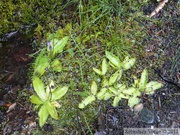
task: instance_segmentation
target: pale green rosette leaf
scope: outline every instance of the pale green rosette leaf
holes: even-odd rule
[[[129,69],[133,66],[134,66],[136,60],[134,59],[136,58],[130,58],[132,59],[126,58],[127,60],[124,61],[122,66],[124,70],[128,70]]]
[[[53,101],[52,100],[51,105],[55,107],[60,108],[61,106],[57,101]]]
[[[57,121],[58,117],[58,116],[55,106],[52,106],[50,102],[48,101],[44,103],[46,104],[45,105],[48,111],[48,112],[52,118],[56,119]]]
[[[156,90],[162,87],[163,86],[162,83],[156,82],[157,81],[153,81],[149,82],[146,86],[146,89],[145,90],[146,94],[153,94],[155,90]]]
[[[43,104],[43,100],[42,102],[37,96],[33,95],[30,97],[30,101],[33,103],[38,105]]]
[[[132,95],[137,97],[141,95],[141,92],[138,90],[137,90],[133,93],[134,94]]]
[[[108,64],[106,60],[107,59],[103,59],[102,66],[102,75],[105,75],[108,69]]]
[[[98,87],[97,89],[97,84],[94,80],[91,85],[91,93],[94,95],[96,95],[97,91]]]
[[[111,63],[117,68],[120,68],[121,67],[121,63],[118,57],[107,51],[105,52],[106,56]]]
[[[128,105],[132,108],[134,108],[132,107],[140,102],[140,101],[138,97],[134,96],[133,96],[131,97],[130,97],[128,101]]]
[[[43,104],[40,109],[38,113],[39,119],[39,124],[41,128],[46,122],[49,115],[49,113],[45,105],[46,104]]]
[[[61,87],[56,88],[52,93],[51,101],[53,101],[57,100],[61,98],[65,95],[68,90],[68,86],[64,86],[64,87],[61,88]]]
[[[52,80],[51,79],[49,85],[47,85],[46,92],[47,97],[49,97],[51,92],[53,92],[55,89],[54,81]]]
[[[129,88],[122,91],[123,93],[129,95],[133,95],[135,92],[136,90],[137,92],[136,88],[132,87]]]
[[[54,48],[53,49],[54,55],[58,54],[62,52],[69,39],[69,36],[66,36],[61,39],[62,40],[55,41]],[[53,42],[53,41],[52,40],[52,42]]]
[[[47,98],[44,88],[44,84],[40,79],[39,77],[35,76],[34,75],[33,82],[34,90],[35,90],[37,94],[40,98],[42,101],[46,101],[47,99]]]
[[[96,97],[100,100],[102,100],[103,99],[105,94],[107,90],[107,88],[103,88],[97,93]]]
[[[102,87],[108,87],[109,85],[109,83],[107,79],[105,77],[102,82]]]
[[[62,70],[62,66],[61,62],[57,59],[54,59],[51,64],[51,66],[53,70],[53,71],[57,72],[61,72]]]
[[[112,93],[106,92],[103,97],[104,100],[106,100],[110,99],[113,95]]]
[[[95,96],[93,95],[91,95],[87,97],[79,104],[78,108],[79,107],[81,109],[82,109],[86,106],[94,101],[95,101]]]
[[[119,70],[117,71],[110,77],[109,82],[110,87],[112,85],[121,78],[122,74],[122,70]]]
[[[43,75],[46,70],[46,68],[49,68],[50,67],[49,62],[50,61],[48,57],[46,56],[44,56],[44,50],[41,51],[41,52],[36,58],[34,65],[34,74],[36,75],[37,72],[40,76]]]
[[[134,87],[138,87],[139,85],[139,78],[138,80],[136,76],[133,76],[134,80],[134,84],[133,85]]]
[[[120,98],[129,99],[129,96],[127,95],[125,95],[121,93],[117,96]]]
[[[145,68],[141,74],[141,77],[139,83],[139,87],[140,91],[144,91],[145,88],[148,81],[148,72]]]
[[[110,92],[111,92],[115,95],[119,94],[118,93],[117,89],[114,88],[114,87],[110,87],[108,88]]]
[[[93,68],[94,72],[100,75],[102,75],[102,71],[96,68]]]
[[[119,93],[124,92],[122,91],[126,90],[126,85],[121,84],[117,84],[116,87],[117,88]]]
[[[117,107],[119,102],[119,101],[122,99],[117,96],[114,97],[116,98],[114,98],[112,106],[115,107]]]

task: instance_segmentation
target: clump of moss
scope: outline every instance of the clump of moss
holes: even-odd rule
[[[62,11],[62,2],[60,1],[45,1],[47,0],[39,1],[20,0],[18,1],[6,1],[0,2],[0,12],[1,16],[0,20],[0,35],[10,31],[16,30],[23,25],[41,24],[44,28],[54,30],[54,28],[52,28],[56,26],[51,27],[51,24],[56,23],[59,21]]]

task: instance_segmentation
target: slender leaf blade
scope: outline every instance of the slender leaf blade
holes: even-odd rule
[[[30,98],[30,101],[33,103],[38,105],[43,104],[43,100],[42,102],[36,95],[32,95]]]
[[[146,89],[145,90],[147,94],[153,94],[155,90],[156,90],[162,87],[163,86],[162,83],[160,83],[156,81],[152,81],[150,82],[146,85]]]
[[[64,37],[60,40],[54,45],[54,55],[55,55],[62,52],[69,39],[69,36],[66,36]]]
[[[45,104],[46,108],[47,108],[48,112],[52,118],[56,119],[57,121],[58,117],[58,116],[55,106],[52,106],[50,102],[48,100]]]
[[[61,72],[62,70],[62,66],[61,62],[57,59],[54,59],[51,64],[51,66],[53,70],[53,71],[57,72]]]
[[[105,75],[107,71],[108,67],[108,63],[107,63],[106,59],[103,59],[102,64],[102,75]]]
[[[86,106],[94,101],[95,101],[95,96],[93,95],[91,95],[87,97],[79,104],[78,108],[79,107],[81,109],[82,109]]]
[[[144,90],[148,81],[148,73],[147,69],[144,69],[142,73],[141,72],[141,77],[139,83],[139,88],[141,91],[145,91]]]
[[[49,115],[49,113],[45,105],[46,104],[43,104],[40,109],[38,113],[39,119],[39,124],[41,128],[46,122]]]
[[[69,87],[68,86],[64,86],[64,87],[61,88],[61,87],[56,88],[52,93],[52,95],[51,100],[54,101],[59,99],[65,95],[68,90]]]
[[[108,58],[110,62],[118,68],[122,67],[121,66],[121,63],[118,57],[114,55],[107,51],[105,52],[106,54],[107,59]]]
[[[97,89],[97,84],[94,80],[91,85],[91,93],[94,95],[96,95],[97,91],[98,87]]]
[[[102,75],[102,71],[96,68],[93,68],[94,72],[95,72],[100,75]]]
[[[33,78],[33,83],[34,89],[39,97],[40,97],[40,99],[44,101],[48,99],[47,98],[44,88],[44,84],[40,79],[39,77],[35,76]]]

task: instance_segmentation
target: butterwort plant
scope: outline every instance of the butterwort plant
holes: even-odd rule
[[[46,78],[46,76],[48,73],[52,76],[49,78],[53,78],[52,75],[57,72],[61,72],[62,70],[62,65],[60,61],[56,56],[62,52],[63,52],[64,48],[67,43],[69,39],[69,36],[63,36],[63,33],[62,28],[55,33],[49,34],[48,39],[47,37],[46,47],[40,50],[40,52],[38,56],[37,56],[33,65],[34,73],[33,71],[32,82],[35,92],[35,94],[30,97],[30,101],[36,105],[35,108],[40,110],[38,111],[39,121],[40,128],[44,125],[50,115],[53,119],[58,119],[58,114],[56,108],[60,108],[60,104],[57,102],[67,93],[68,89],[68,85],[63,87],[54,85],[55,84],[53,80],[51,80],[48,82],[42,81],[42,78]],[[68,26],[68,30],[71,28],[69,24]],[[46,83],[47,84],[46,89],[44,83]],[[48,71],[46,74],[44,72]],[[50,73],[53,72],[53,74]],[[57,32],[60,31],[62,32]]]
[[[120,80],[124,72],[132,68],[135,63],[135,58],[132,58],[126,57],[122,63],[119,58],[113,54],[107,51],[106,52],[106,57],[102,62],[101,69],[93,68],[94,72],[101,76],[102,80],[99,90],[98,91],[98,86],[96,82],[94,80],[91,86],[91,94],[87,97],[79,104],[79,108],[83,109],[85,107],[89,104],[96,100],[107,100],[111,98],[113,98],[112,106],[116,107],[121,99],[125,99],[128,100],[128,104],[132,109],[132,107],[140,102],[139,96],[140,96],[143,91],[147,94],[153,94],[155,90],[156,90],[162,87],[161,83],[154,81],[150,81],[148,84],[148,73],[146,69],[144,69],[141,75],[141,78],[139,79],[133,75],[134,77],[134,81],[135,82],[130,85],[126,85],[129,83],[123,82]],[[112,69],[113,67],[116,71],[108,77],[106,74],[108,70],[108,69]],[[112,68],[107,68],[111,65]],[[109,62],[106,62],[108,58]]]
[[[46,86],[46,90],[44,84],[40,78],[36,76],[34,76],[33,81],[34,91],[35,89],[36,94],[35,94],[30,97],[30,101],[36,105],[36,108],[40,108],[38,113],[39,119],[39,124],[41,128],[45,123],[50,115],[52,118],[57,119],[58,119],[58,114],[56,108],[60,108],[61,105],[59,104],[57,100],[61,99],[66,93],[68,90],[68,86],[60,87],[56,87],[54,84],[53,80],[51,80],[49,84]]]

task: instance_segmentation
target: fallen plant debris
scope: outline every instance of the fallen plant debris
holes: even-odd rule
[[[169,0],[165,0],[161,1],[157,7],[155,9],[149,16],[150,18],[157,14],[165,5],[168,1]]]

